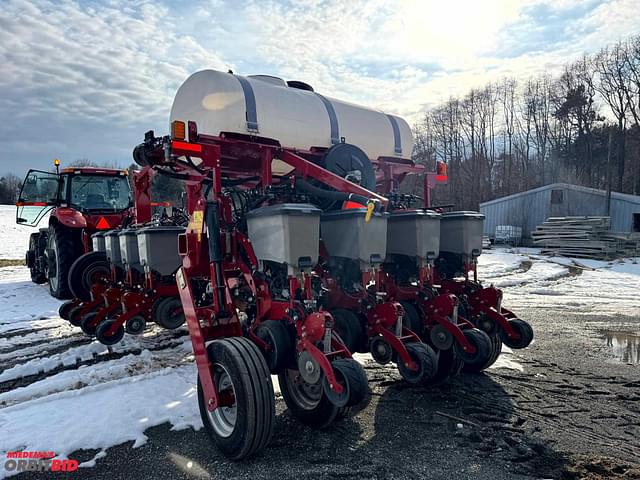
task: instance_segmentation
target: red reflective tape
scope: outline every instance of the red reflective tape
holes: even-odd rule
[[[151,202],[150,206],[156,206],[171,207],[171,202],[167,201],[163,202]]]
[[[20,202],[16,203],[17,208],[18,207],[25,206],[47,206],[47,203],[45,202]]]
[[[195,152],[201,152],[202,150],[202,146],[198,144],[191,144],[186,142],[174,141],[172,143],[172,148],[177,149]]]
[[[346,201],[343,205],[343,209],[360,209],[364,207],[366,207],[365,206],[357,202],[351,201]]]
[[[444,182],[448,181],[448,176],[446,175],[436,175],[436,177],[435,177],[437,182]]]

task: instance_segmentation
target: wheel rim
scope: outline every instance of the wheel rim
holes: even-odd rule
[[[287,370],[285,377],[289,388],[288,389],[293,399],[300,408],[307,410],[313,410],[320,402],[323,394],[322,387],[322,383],[310,384],[305,382],[297,370]]]
[[[214,379],[219,398],[223,394],[232,394],[234,400],[232,406],[221,406],[212,411],[207,411],[209,421],[216,434],[222,437],[227,438],[233,433],[237,419],[237,404],[234,386],[230,376],[226,369],[220,364],[214,364]]]

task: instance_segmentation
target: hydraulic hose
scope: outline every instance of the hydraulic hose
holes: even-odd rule
[[[297,176],[296,181],[296,187],[312,195],[330,200],[339,201],[352,201],[366,206],[372,200],[362,195],[335,191],[322,189],[311,184],[305,180]]]

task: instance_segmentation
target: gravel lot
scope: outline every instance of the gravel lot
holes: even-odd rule
[[[478,375],[467,375],[444,387],[429,390],[405,386],[394,369],[371,365],[366,368],[373,387],[371,401],[365,409],[325,431],[317,432],[302,426],[289,416],[282,401],[278,401],[278,420],[272,445],[256,458],[239,463],[228,462],[210,446],[204,432],[191,430],[171,431],[168,424],[147,430],[148,444],[134,449],[131,442],[111,448],[106,457],[98,460],[95,468],[82,469],[77,477],[89,479],[150,478],[418,478],[446,479],[591,478],[640,478],[640,377],[638,366],[624,363],[607,344],[605,331],[636,332],[640,329],[640,317],[627,317],[614,320],[593,316],[571,315],[564,311],[521,311],[533,324],[537,335],[535,343],[528,349],[514,353],[523,370],[499,369]],[[79,451],[69,457],[84,460],[92,458],[96,451]],[[19,476],[23,478],[47,478],[39,474]]]

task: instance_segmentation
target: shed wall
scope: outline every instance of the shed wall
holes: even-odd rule
[[[485,235],[493,236],[497,225],[512,225],[522,227],[524,236],[528,238],[533,230],[551,216],[606,216],[606,197],[605,193],[590,192],[572,188],[567,185],[549,185],[549,188],[534,190],[500,200],[481,205],[479,211],[485,215],[484,231]],[[614,196],[611,200],[611,230],[628,232],[633,230],[633,213],[640,213],[640,201],[618,198]],[[551,204],[551,190],[562,190],[562,203]]]

